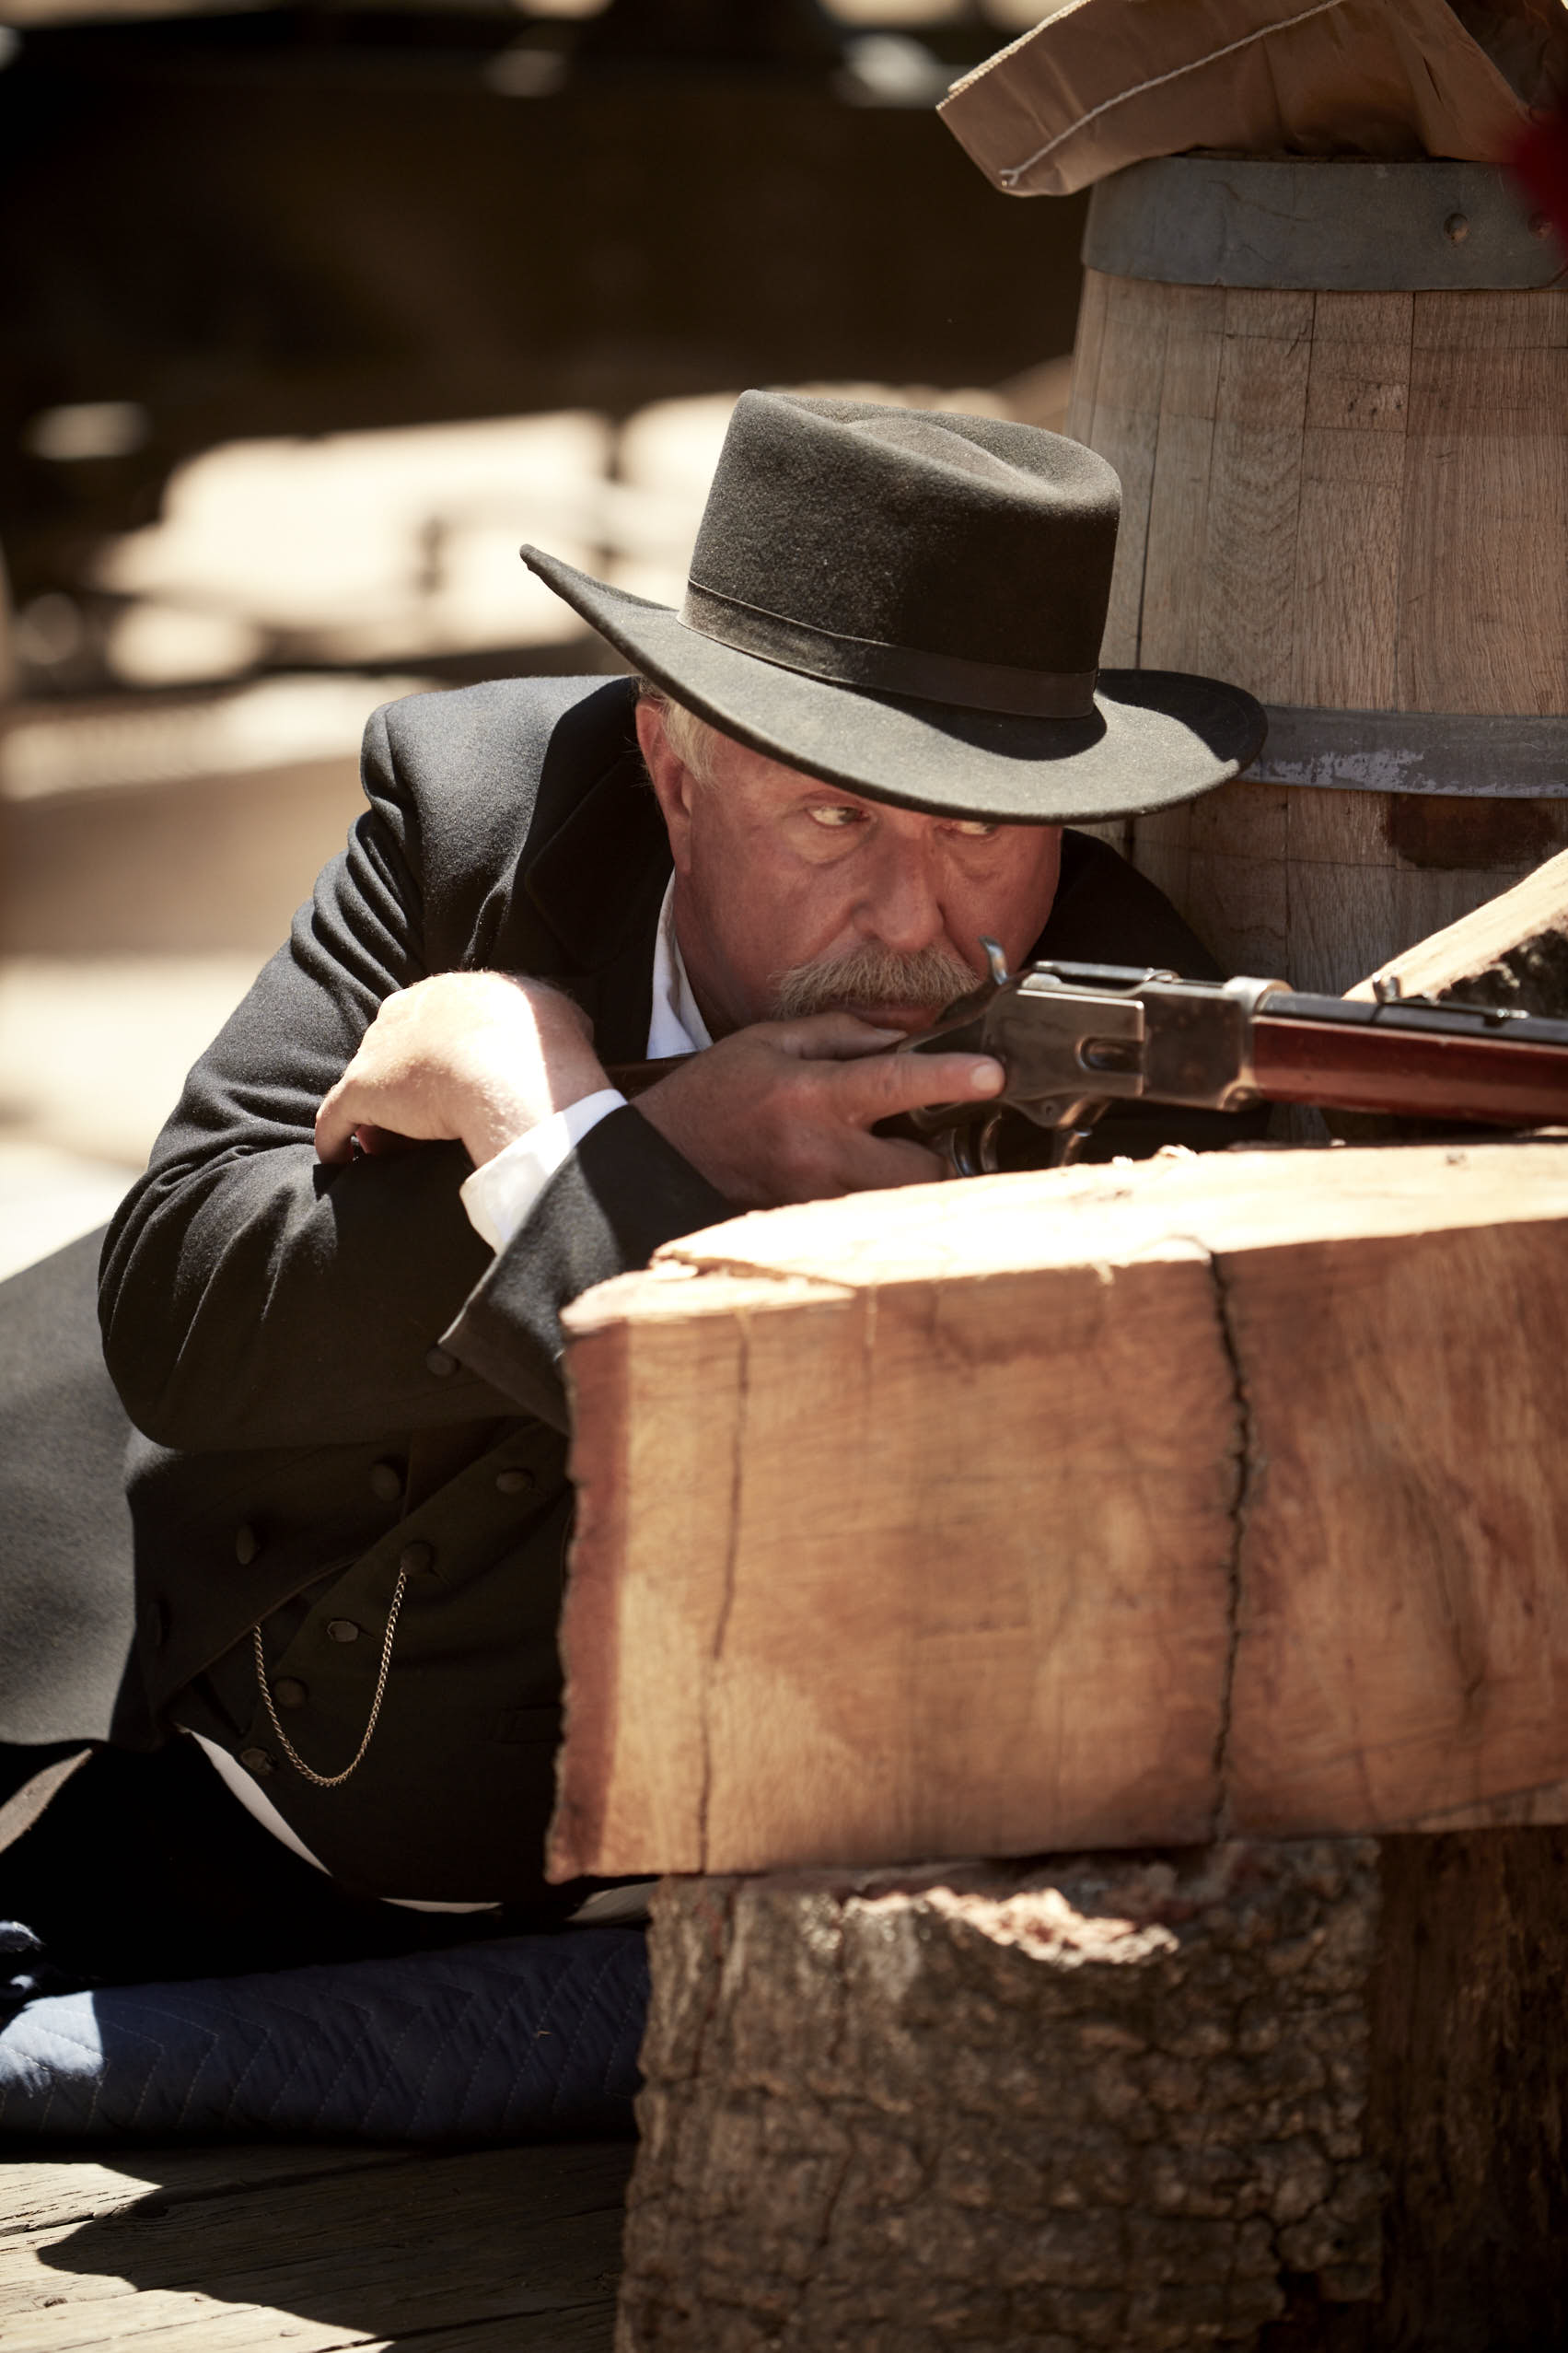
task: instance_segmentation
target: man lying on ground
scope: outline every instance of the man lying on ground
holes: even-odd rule
[[[977,1054],[888,1055],[984,973],[983,934],[1017,963],[1035,953],[1214,970],[1167,902],[1111,851],[1063,821],[1116,817],[1185,799],[1239,772],[1261,740],[1257,705],[1217,682],[1164,672],[1097,674],[1120,502],[1112,470],[1074,442],[996,421],[752,392],[737,406],[679,613],[609,588],[534,550],[529,564],[644,674],[633,681],[535,679],[409,699],[377,715],[366,740],[366,812],[281,949],[198,1067],[104,1249],[101,1303],[108,1365],[131,1416],[138,1631],[109,1751],[99,1752],[0,1865],[0,1912],[50,1909],[67,1943],[133,1885],[191,1973],[414,1941],[567,1914],[587,1891],[547,1889],[540,1862],[562,1699],[555,1633],[571,1519],[560,1311],[588,1287],[738,1208],[936,1179],[935,1155],[877,1124],[926,1103],[990,1098],[1002,1073]],[[628,1105],[606,1066],[679,1053],[690,1058]],[[133,1936],[111,1967],[151,1974]]]

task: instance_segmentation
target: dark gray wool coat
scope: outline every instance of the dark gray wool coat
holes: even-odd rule
[[[570,1520],[559,1310],[591,1284],[645,1262],[658,1242],[728,1215],[724,1200],[631,1109],[603,1121],[557,1174],[522,1232],[494,1259],[469,1225],[458,1194],[469,1163],[455,1144],[325,1170],[312,1147],[313,1115],[385,996],[434,971],[498,966],[559,981],[589,1010],[604,1059],[634,1060],[645,1050],[654,936],[670,864],[661,820],[636,754],[630,681],[543,679],[409,699],[377,713],[366,732],[365,813],[279,951],[200,1064],[104,1245],[100,1303],[107,1365],[133,1423],[127,1485],[134,1539],[134,1647],[121,1679],[127,1556],[106,1490],[112,1419],[63,1291],[80,1285],[80,1250],[12,1285],[23,1350],[49,1356],[48,1324],[76,1331],[68,1408],[0,1342],[0,1412],[12,1411],[24,1517],[6,1682],[27,1700],[0,1736],[37,1740],[94,1733],[115,1680],[114,1738],[149,1746],[183,1726],[238,1754],[313,1851],[353,1888],[465,1901],[536,1895],[560,1718],[555,1629]],[[1097,840],[1068,834],[1059,896],[1039,953],[1213,972],[1211,961],[1158,893]],[[63,1668],[48,1626],[49,1491],[68,1480],[71,1445],[105,1494],[101,1510],[78,1512],[58,1575],[92,1659]],[[382,1713],[364,1762],[341,1788],[319,1788],[291,1765],[261,1703],[250,1629],[259,1624],[281,1724],[300,1756],[324,1776],[349,1763],[366,1726],[399,1567],[408,1572]],[[1171,1131],[1145,1124],[1142,1149]]]

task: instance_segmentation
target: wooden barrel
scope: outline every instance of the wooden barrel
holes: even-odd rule
[[[1284,975],[1302,987],[1342,991],[1391,955],[1505,889],[1568,841],[1568,288],[1555,283],[1562,258],[1490,168],[1455,163],[1190,157],[1139,164],[1097,189],[1085,241],[1086,274],[1067,429],[1113,462],[1123,480],[1122,523],[1103,662],[1203,671],[1245,685],[1270,708],[1271,738],[1253,774],[1190,806],[1106,829],[1236,969]]]

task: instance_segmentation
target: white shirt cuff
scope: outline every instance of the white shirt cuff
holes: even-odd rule
[[[523,1226],[552,1177],[591,1129],[627,1101],[618,1089],[605,1088],[576,1101],[534,1126],[470,1174],[460,1188],[460,1197],[471,1225],[494,1252],[501,1252]]]

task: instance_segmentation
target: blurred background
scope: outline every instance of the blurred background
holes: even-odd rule
[[[386,698],[506,674],[613,670],[616,658],[518,565],[526,538],[643,594],[674,602],[731,402],[749,384],[843,390],[1061,425],[1077,304],[1083,200],[1012,202],[990,189],[932,111],[950,81],[1049,13],[1040,0],[405,0],[259,8],[246,0],[9,0],[0,50],[0,1274],[103,1220],[143,1160],[185,1072],[268,954],[359,808],[356,748],[366,714]]]

